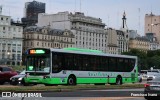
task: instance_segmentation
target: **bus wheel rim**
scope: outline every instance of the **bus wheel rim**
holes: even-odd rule
[[[69,84],[73,84],[73,79],[71,77],[69,80]]]

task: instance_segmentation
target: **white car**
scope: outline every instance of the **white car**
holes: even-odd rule
[[[152,70],[148,70],[147,73],[147,81],[155,79],[157,76],[160,76],[160,74],[159,70],[154,70],[156,69]]]

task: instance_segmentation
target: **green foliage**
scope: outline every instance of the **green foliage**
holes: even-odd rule
[[[160,69],[160,50],[152,50],[151,52],[151,50],[146,53],[146,52],[138,50],[139,49],[132,49],[128,52],[124,52],[123,54],[127,55],[131,55],[139,57],[138,58],[138,65],[140,68],[141,69],[151,69],[149,68],[154,67],[156,69]]]
[[[23,71],[25,68],[25,66],[12,66],[13,70],[18,71]]]
[[[152,57],[156,55],[160,56],[160,50],[149,50],[147,53],[148,58],[149,57]]]
[[[156,55],[153,56],[149,58],[148,59],[148,65],[152,67],[154,66],[160,68],[160,56]]]

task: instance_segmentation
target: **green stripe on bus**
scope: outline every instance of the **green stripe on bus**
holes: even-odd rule
[[[108,78],[77,78],[76,81],[77,84],[87,84],[102,83],[107,83],[105,84],[112,83],[116,83],[116,78],[109,78],[109,81]],[[67,78],[62,78],[64,79],[60,78],[47,78],[42,80],[44,81],[41,83],[46,84],[67,84]],[[128,83],[137,82],[137,78],[135,78],[135,81],[132,81],[132,78],[122,78],[122,83]]]

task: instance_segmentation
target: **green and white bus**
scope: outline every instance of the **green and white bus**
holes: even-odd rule
[[[97,50],[82,49],[74,48],[55,49],[51,48],[49,49],[39,48],[35,48],[31,49],[28,49],[26,53],[26,73],[25,82],[30,84],[34,83],[36,83],[34,84],[41,83],[45,85],[53,85],[66,84],[70,85],[83,84],[93,84],[98,85],[111,84],[115,84],[119,85],[125,83],[132,83],[137,82],[138,78],[138,74],[137,57],[135,56],[108,54],[102,52]]]

